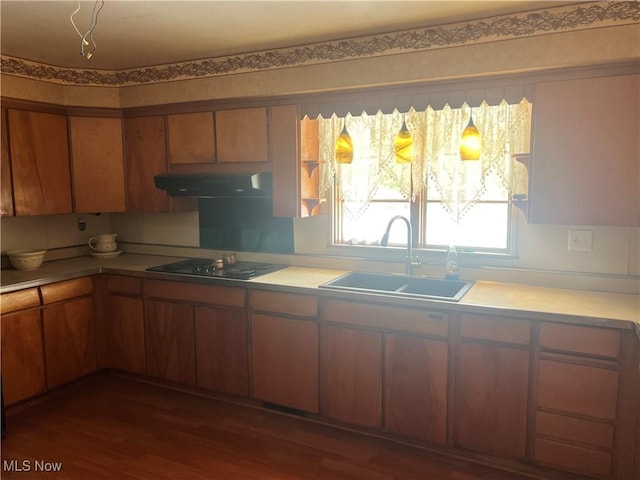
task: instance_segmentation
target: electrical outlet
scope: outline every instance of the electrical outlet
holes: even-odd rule
[[[572,251],[591,252],[592,250],[592,230],[569,230],[568,243],[568,250]]]

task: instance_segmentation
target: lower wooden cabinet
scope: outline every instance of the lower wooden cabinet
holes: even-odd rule
[[[194,328],[193,305],[185,303],[169,302],[155,300],[146,300],[146,319],[145,336],[147,363],[147,372],[151,376],[189,385],[196,385],[195,360]]]
[[[252,382],[252,396],[258,399],[303,411],[315,413],[319,413],[319,329],[317,319],[318,299],[314,296],[256,290],[251,292],[249,298],[251,329]]]
[[[389,432],[430,443],[445,444],[447,428],[448,368],[448,342],[401,334],[385,334],[384,343],[385,356],[384,409],[384,429]]]
[[[456,376],[454,426],[454,445],[509,458],[524,459],[526,452],[529,376],[529,351],[513,347],[478,343],[459,343],[458,348],[458,362]]]
[[[144,327],[144,306],[142,297],[133,297],[115,294],[109,294],[108,313],[105,331],[106,366],[131,373],[146,374],[145,334]]]
[[[319,412],[318,367],[318,325],[315,321],[286,318],[263,314],[252,314],[252,347],[253,397],[276,404],[314,413]]]
[[[2,379],[2,391],[5,404],[10,405],[44,392],[46,388],[44,355],[42,335],[42,326],[39,308],[2,315],[1,322],[1,357]]]
[[[328,325],[323,327],[322,342],[322,376],[323,386],[322,413],[329,418],[357,425],[374,428],[382,429],[382,333],[339,326]]]
[[[91,296],[45,306],[42,312],[47,371],[47,387],[52,388],[58,386],[90,373],[96,370],[96,360],[93,303]]]
[[[524,463],[604,480],[636,478],[639,467],[640,375],[637,370],[640,345],[634,331],[465,312],[431,311],[382,303],[365,303],[296,293],[109,275],[94,284],[90,276],[1,295],[2,372],[5,400],[9,406],[96,370],[96,350],[100,351],[100,366],[149,376],[313,413],[329,421],[430,445],[446,445],[461,454],[487,459],[500,457],[509,465]],[[94,343],[97,334],[101,343],[98,350]]]
[[[246,314],[243,310],[209,306],[195,306],[195,337],[197,385],[204,388],[240,396],[248,396],[248,335]]]
[[[588,475],[600,477],[609,477],[612,467],[612,451],[614,436],[614,428],[612,423],[602,422],[596,422],[577,417],[553,414],[548,412],[537,412],[535,425],[536,435],[534,446],[536,461],[541,464]]]
[[[626,427],[619,420],[624,413],[618,393],[621,387],[620,357],[621,353],[621,332],[612,329],[560,324],[542,323],[540,327],[540,352],[535,381],[536,395],[534,458],[537,463],[580,474],[601,478],[610,478],[614,470],[616,443],[620,443],[621,431]],[[623,466],[621,456],[617,461],[619,475],[630,476],[630,466]]]

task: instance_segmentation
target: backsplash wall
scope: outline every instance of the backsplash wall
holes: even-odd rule
[[[20,248],[49,249],[46,260],[51,260],[66,255],[86,255],[89,251],[86,245],[89,238],[97,234],[107,232],[118,233],[118,240],[126,251],[126,244],[173,246],[197,248],[199,244],[198,212],[166,214],[142,214],[62,215],[23,217],[1,217],[0,222],[1,252]],[[517,222],[517,248],[518,258],[492,262],[496,270],[474,271],[475,279],[505,280],[509,278],[503,269],[516,269],[522,273],[516,280],[527,282],[527,274],[538,284],[547,284],[545,278],[541,279],[538,272],[542,271],[563,273],[568,272],[599,276],[594,288],[599,290],[600,282],[609,282],[608,290],[619,291],[616,279],[627,278],[633,284],[636,277],[640,276],[640,228],[616,227],[578,227],[593,230],[593,252],[567,251],[569,226],[527,224],[522,217]],[[322,257],[328,255],[329,223],[327,215],[294,220],[295,249],[297,260],[292,260],[292,264],[300,264],[311,258],[311,265],[322,264]],[[78,218],[86,221],[86,229],[82,232],[77,229]],[[438,269],[426,268],[418,274],[433,275]],[[344,260],[344,268],[353,269],[353,261]],[[560,285],[572,288],[575,278],[570,276],[568,283]],[[635,280],[639,287],[631,289],[640,291],[640,280]],[[77,248],[63,251],[67,247]]]
[[[52,250],[75,246],[86,246],[89,239],[97,234],[111,232],[111,219],[109,214],[68,214],[65,215],[29,216],[7,217],[0,218],[0,245],[3,255],[7,250],[22,249],[43,249]],[[78,220],[83,220],[85,224],[85,231],[80,231],[78,227]],[[45,260],[50,256],[49,252]]]
[[[182,213],[152,214],[130,213],[126,214],[29,216],[23,217],[3,217],[0,221],[0,238],[2,251],[23,248],[57,249],[74,246],[86,246],[88,239],[100,233],[110,232],[118,234],[118,242],[174,246],[199,247],[198,212]],[[520,218],[517,225],[517,259],[500,262],[499,266],[505,267],[557,271],[580,272],[613,275],[640,275],[640,228],[620,227],[576,227],[593,231],[593,252],[567,251],[569,226],[528,224]],[[307,255],[327,255],[326,247],[329,237],[329,222],[326,216],[299,218],[294,222],[295,248],[296,254]],[[85,231],[79,231],[77,225],[78,219],[83,219],[87,225]]]

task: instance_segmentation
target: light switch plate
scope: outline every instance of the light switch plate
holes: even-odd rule
[[[590,230],[569,230],[568,243],[568,250],[572,251],[591,252],[592,250],[592,243],[593,239],[592,236],[593,232]]]

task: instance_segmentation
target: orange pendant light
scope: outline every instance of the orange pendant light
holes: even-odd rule
[[[394,141],[394,151],[396,163],[406,164],[412,162],[414,157],[414,148],[412,135],[408,129],[403,118],[403,124]]]
[[[346,124],[345,124],[337,140],[335,153],[336,155],[336,162],[342,164],[351,164],[353,160],[354,149],[352,140],[346,128]]]
[[[478,129],[474,124],[471,116],[469,122],[463,132],[460,144],[460,157],[462,161],[473,160],[477,160],[480,158],[481,150],[481,136]]]

